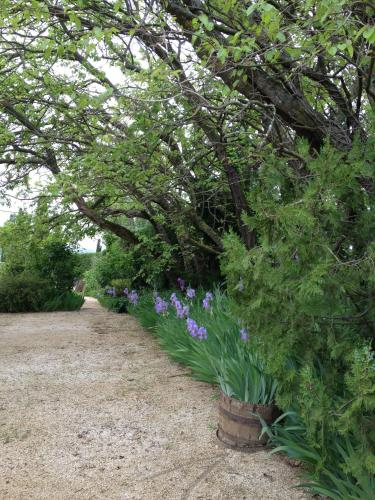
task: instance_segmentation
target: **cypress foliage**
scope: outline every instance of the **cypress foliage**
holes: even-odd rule
[[[249,252],[234,233],[228,236],[225,243],[226,253],[222,261],[222,268],[227,278],[229,291],[239,304],[239,314],[246,319],[250,331],[260,338],[268,370],[278,381],[277,403],[284,410],[293,409],[299,414],[306,428],[306,441],[322,455],[322,465],[334,461],[331,442],[349,438],[353,451],[349,460],[342,461],[341,467],[356,478],[364,472],[374,474],[375,470],[375,362],[373,353],[375,324],[374,304],[375,258],[374,176],[375,172],[375,149],[373,141],[368,140],[366,145],[358,141],[350,153],[344,155],[326,145],[318,156],[312,157],[302,143],[300,153],[307,159],[305,165],[297,171],[284,160],[271,156],[265,159],[256,185],[248,195],[255,213],[245,221],[257,230],[258,245]]]

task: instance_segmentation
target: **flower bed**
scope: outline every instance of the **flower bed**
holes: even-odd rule
[[[160,293],[145,291],[141,293],[125,291],[129,312],[158,339],[160,345],[173,360],[189,367],[193,378],[219,386],[225,395],[244,402],[266,404],[273,403],[278,384],[266,372],[258,351],[260,341],[256,334],[235,315],[235,305],[229,297],[218,288],[212,293],[185,287],[183,280],[179,280],[179,290]],[[263,431],[269,438],[269,444],[273,447],[275,452],[282,451],[292,459],[304,465],[307,479],[304,486],[312,491],[338,500],[349,498],[360,500],[373,498],[375,482],[373,477],[363,474],[355,478],[342,467],[358,457],[358,451],[353,448],[351,440],[337,436],[331,444],[330,453],[335,459],[327,461],[324,450],[316,449],[310,441],[305,424],[294,410],[290,408],[271,425],[262,420]],[[114,301],[113,292],[109,291],[108,297]]]

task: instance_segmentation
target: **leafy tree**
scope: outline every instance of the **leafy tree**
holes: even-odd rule
[[[10,276],[18,276],[28,272],[33,281],[38,280],[48,283],[49,289],[58,294],[62,294],[71,290],[76,276],[77,258],[72,248],[64,239],[61,233],[57,231],[50,233],[38,217],[20,211],[15,217],[0,228],[0,244],[3,250],[5,272]],[[22,281],[27,281],[25,277]]]
[[[76,277],[77,263],[77,256],[69,246],[67,243],[52,240],[44,243],[35,257],[35,264],[32,266],[39,275],[48,281],[58,293],[63,293],[72,289]]]
[[[243,222],[242,215],[252,211],[245,193],[256,181],[267,146],[271,146],[298,171],[303,172],[295,144],[296,137],[306,138],[312,151],[319,150],[327,139],[340,151],[351,150],[356,133],[365,142],[367,135],[366,110],[374,104],[374,88],[372,46],[374,42],[373,7],[370,2],[326,1],[297,3],[254,1],[155,1],[142,4],[135,2],[61,1],[52,5],[44,0],[5,2],[2,12],[1,56],[5,70],[1,75],[2,144],[4,164],[7,170],[6,188],[27,181],[32,171],[47,170],[53,177],[46,196],[62,197],[66,210],[72,212],[73,206],[94,224],[133,244],[139,242],[122,217],[147,219],[166,244],[178,245],[185,267],[192,269],[200,259],[192,259],[191,255],[200,253],[213,257],[222,251],[222,235],[229,227],[238,232],[248,248],[255,246],[257,236],[252,227]],[[119,74],[118,83],[111,75],[111,69]]]

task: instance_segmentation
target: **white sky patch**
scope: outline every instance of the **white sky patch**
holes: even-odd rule
[[[10,210],[1,206],[0,207],[0,226],[2,226],[9,218],[12,213],[13,213],[12,210]]]

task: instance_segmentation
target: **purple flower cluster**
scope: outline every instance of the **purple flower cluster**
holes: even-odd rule
[[[245,342],[249,340],[249,334],[247,329],[246,328],[242,328],[240,331],[241,340],[243,340]]]
[[[189,306],[185,305],[182,304],[179,300],[176,295],[176,293],[173,293],[170,298],[170,300],[172,304],[175,308],[176,310],[176,314],[178,318],[183,318],[188,316],[189,312]]]
[[[178,299],[176,293],[172,293],[171,297],[170,295],[170,300],[171,304],[175,306],[176,302],[178,302]]]
[[[205,296],[205,297],[202,302],[203,308],[207,310],[211,310],[212,307],[211,302],[213,299],[213,295],[211,292],[207,292]]]
[[[187,318],[187,329],[190,335],[201,340],[207,339],[207,332],[206,328],[202,326],[200,328],[198,325],[193,319],[189,318]]]
[[[163,314],[167,312],[168,311],[169,303],[159,296],[158,295],[155,299],[155,310],[157,314]]]
[[[189,317],[189,306],[184,304],[178,298],[176,293],[172,293],[170,297],[170,303],[158,295],[155,290],[154,297],[154,306],[157,314],[163,314],[167,313],[170,304],[175,308],[177,318],[186,319],[186,325],[188,333],[193,337],[201,341],[205,340],[208,336],[206,328],[203,326],[199,326],[196,321]],[[126,287],[123,292],[123,293],[132,305],[137,305],[139,300],[138,294],[136,290],[130,290]],[[214,298],[213,294],[207,291],[202,302],[203,308],[212,312],[212,302]],[[249,339],[249,333],[247,328],[243,327],[241,329],[241,320],[238,320],[240,337],[243,342],[247,342]],[[186,289],[186,297],[191,300],[196,296],[196,290],[188,286]],[[115,287],[107,287],[105,293],[113,297],[116,297],[116,291]],[[181,290],[185,291],[185,282],[182,278],[178,278],[177,281]],[[238,288],[243,290],[242,276]]]
[[[194,298],[196,293],[194,289],[189,286],[186,291],[186,294],[187,298],[192,299]]]
[[[189,313],[189,307],[188,305],[184,305],[182,306],[176,307],[176,311],[177,317],[182,318],[188,317]]]
[[[183,291],[185,288],[185,281],[180,277],[177,278],[177,283],[181,291]]]
[[[138,295],[136,291],[134,290],[130,291],[132,292],[128,292],[127,297],[129,301],[132,305],[137,305],[138,303]]]

